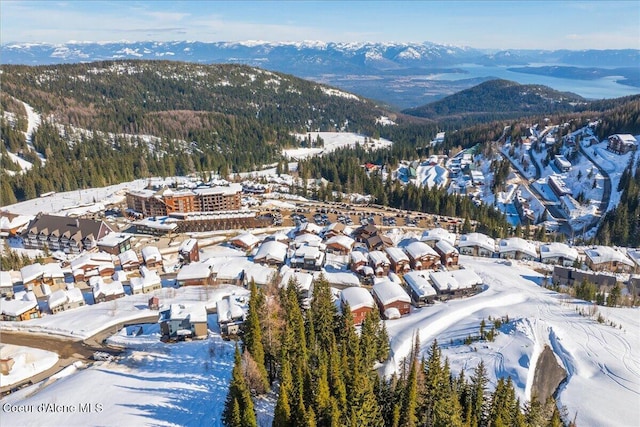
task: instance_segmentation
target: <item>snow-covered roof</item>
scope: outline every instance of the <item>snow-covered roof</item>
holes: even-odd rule
[[[37,306],[37,301],[34,293],[30,291],[20,291],[15,294],[13,299],[9,300],[5,299],[0,299],[0,312],[8,316],[16,317]]]
[[[356,287],[360,286],[360,281],[357,275],[351,272],[345,271],[333,271],[329,272],[324,269],[322,269],[321,273],[331,285],[336,285],[352,287]],[[318,274],[313,276],[316,277],[320,275]]]
[[[432,247],[421,241],[414,241],[405,247],[407,254],[414,259],[420,258],[426,256],[432,256],[437,257],[438,255]]]
[[[146,246],[141,249],[141,254],[145,263],[149,261],[159,262],[162,260],[162,256],[158,248],[154,246]]]
[[[309,233],[305,233],[295,237],[294,241],[296,245],[311,244],[317,246],[322,242],[322,238],[319,236],[315,234]]]
[[[268,284],[274,277],[277,273],[277,270],[275,268],[251,263],[244,271],[245,275],[245,279],[249,282],[254,281],[257,286],[264,286]]]
[[[574,248],[570,247],[564,243],[556,242],[546,244],[542,244],[539,249],[540,249],[540,255],[542,259],[560,257],[570,260],[574,260],[578,258],[578,251]]]
[[[183,241],[179,248],[179,252],[191,252],[191,251],[197,243],[197,239],[190,239]]]
[[[362,263],[367,263],[367,255],[364,253],[358,250],[350,252],[350,257],[351,261],[353,264]]]
[[[115,295],[124,295],[124,290],[121,282],[115,281],[108,283],[101,281],[97,286],[93,287],[93,293],[95,297],[101,294],[106,296]]]
[[[404,261],[408,262],[409,260],[408,256],[407,255],[401,248],[395,247],[386,247],[385,250],[389,258],[395,263],[401,262]]]
[[[371,294],[367,289],[359,287],[350,287],[345,289],[341,293],[341,300],[343,304],[348,304],[351,310],[355,310],[366,307],[375,308],[375,302]]]
[[[283,266],[280,272],[282,278],[280,283],[280,287],[284,287],[288,286],[290,280],[293,279],[297,284],[299,290],[310,291],[313,281],[313,275],[309,273],[302,272],[296,271],[292,269],[287,266]]]
[[[274,261],[281,263],[285,262],[287,250],[287,245],[283,243],[276,241],[264,241],[260,246],[253,260],[259,262],[264,260],[269,262],[269,260]]]
[[[239,183],[231,183],[226,186],[217,186],[205,188],[198,188],[193,190],[194,193],[198,195],[212,195],[216,194],[229,195],[233,195],[242,191],[242,185]]]
[[[160,320],[180,320],[187,319],[192,323],[206,323],[207,319],[207,313],[204,304],[181,304],[175,303],[170,305],[169,310],[165,310],[161,315]]]
[[[32,281],[36,279],[41,276],[49,278],[64,278],[64,273],[62,269],[59,264],[55,263],[40,264],[36,263],[21,268],[20,272],[21,274],[23,283],[27,283]]]
[[[611,247],[605,246],[598,246],[591,248],[584,251],[586,256],[595,264],[614,262],[618,262],[629,266],[633,266],[634,264],[628,257],[621,252]]]
[[[444,240],[448,242],[452,245],[455,244],[456,235],[443,228],[436,228],[424,231],[420,240],[424,242],[429,241],[435,241]]]
[[[230,240],[233,244],[233,242],[237,242],[247,247],[252,247],[256,245],[261,241],[256,236],[252,234],[247,232],[248,233],[243,233],[238,235],[231,239]]]
[[[132,224],[136,226],[141,226],[153,229],[165,231],[172,231],[178,227],[178,223],[174,220],[176,219],[166,216],[150,217],[135,221]]]
[[[121,265],[132,264],[139,264],[139,261],[140,262],[136,253],[133,249],[130,249],[118,255],[118,257]]]
[[[61,289],[53,292],[49,295],[48,302],[49,309],[52,309],[61,305],[65,304],[67,301],[67,294],[65,290]]]
[[[524,253],[533,257],[537,257],[537,252],[535,246],[531,243],[521,238],[517,237],[512,237],[510,238],[502,239],[499,244],[499,252],[502,253],[513,251],[519,251]]]
[[[128,277],[127,272],[126,272],[122,270],[118,270],[113,272],[112,278],[113,280],[123,282],[128,280]]]
[[[467,269],[439,272],[431,272],[429,276],[435,288],[437,288],[440,292],[463,289],[468,289],[482,284],[482,280],[473,270]]]
[[[0,271],[0,287],[8,287],[13,286],[13,283],[11,278],[11,274],[7,271]]]
[[[441,240],[436,243],[436,247],[443,253],[448,254],[452,252],[458,253],[458,250],[449,242],[445,240]]]
[[[390,264],[390,262],[387,256],[384,252],[377,250],[375,250],[368,253],[369,258],[371,261],[375,266],[382,265],[386,265]]]
[[[71,269],[78,269],[83,267],[88,264],[93,265],[97,265],[105,263],[112,264],[114,259],[112,255],[108,253],[104,252],[97,252],[93,253],[87,253],[80,256],[70,262]]]
[[[638,144],[636,139],[633,135],[629,134],[615,134],[608,137],[610,138],[614,137],[620,140],[623,144],[628,145],[634,145]]]
[[[484,234],[480,233],[470,233],[461,236],[459,240],[459,247],[463,247],[476,246],[495,252],[496,248],[494,239]]]
[[[628,249],[627,251],[627,255],[638,265],[640,265],[640,249]]]
[[[206,262],[202,261],[200,262],[194,262],[183,266],[179,271],[177,275],[177,280],[180,281],[208,278],[211,275],[210,264]]]
[[[109,233],[96,243],[100,246],[109,247],[113,248],[124,242],[132,237],[132,234],[126,233]]]
[[[398,301],[410,303],[411,301],[410,297],[403,289],[399,284],[395,283],[390,280],[384,280],[380,282],[373,285],[373,292],[382,305],[386,305]]]
[[[434,296],[437,294],[430,282],[425,275],[428,273],[420,271],[410,271],[404,275],[404,279],[406,283],[413,291],[416,294],[420,297],[427,296]]]
[[[343,235],[336,235],[325,241],[326,246],[327,245],[337,245],[346,249],[350,250],[352,249],[355,242],[355,240],[347,236]]]
[[[315,234],[319,234],[322,230],[322,227],[316,224],[310,222],[306,222],[301,224],[300,225],[295,231],[296,235],[303,232],[307,232]]]
[[[228,323],[235,320],[242,320],[244,317],[244,311],[242,306],[233,296],[228,296],[221,299],[216,302],[216,309],[219,323]]]

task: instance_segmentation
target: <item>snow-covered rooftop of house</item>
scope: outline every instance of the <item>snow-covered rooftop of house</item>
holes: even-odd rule
[[[283,262],[286,258],[287,249],[287,245],[283,243],[276,241],[264,241],[260,246],[257,252],[254,257],[254,261],[270,260],[274,260],[278,262]]]
[[[49,308],[52,309],[66,303],[73,303],[80,302],[84,300],[80,289],[76,288],[72,288],[67,290],[62,289],[54,291],[49,295],[48,302]]]
[[[369,258],[373,264],[373,265],[377,266],[382,265],[386,265],[390,264],[390,262],[387,256],[384,252],[377,250],[375,250],[368,253]]]
[[[88,264],[94,265],[103,264],[113,264],[113,257],[111,254],[104,252],[95,252],[91,253],[86,253],[76,258],[70,262],[71,269],[76,269],[81,268]]]
[[[133,249],[129,249],[119,254],[118,257],[121,265],[132,264],[139,264],[139,261],[140,262],[136,253]]]
[[[633,135],[629,134],[615,134],[610,136],[611,137],[617,137],[622,143],[631,145],[635,145],[637,144],[637,140],[636,139]]]
[[[177,275],[177,280],[179,281],[208,278],[211,274],[210,265],[207,261],[201,261],[199,262],[194,262],[183,266],[179,271]]]
[[[97,285],[93,287],[93,293],[95,297],[101,294],[106,296],[117,295],[124,295],[124,290],[121,282],[117,281],[113,281],[109,283],[105,283],[104,281],[100,281]]]
[[[512,237],[510,238],[502,239],[499,244],[499,252],[502,253],[513,251],[519,251],[524,253],[533,257],[537,257],[537,252],[535,246],[530,242],[518,237]]]
[[[6,271],[0,271],[0,287],[9,287],[13,285],[13,283],[10,272]]]
[[[34,293],[30,291],[22,291],[15,293],[14,298],[10,300],[4,299],[0,299],[0,312],[9,316],[18,316],[31,309],[37,306],[37,301]]]
[[[386,247],[385,250],[390,259],[395,263],[401,262],[404,261],[408,263],[409,259],[407,255],[401,248],[395,247]]]
[[[282,278],[280,282],[280,287],[285,287],[289,285],[290,280],[294,280],[297,284],[299,290],[310,291],[313,281],[313,275],[309,273],[304,272],[296,271],[287,266],[283,266],[280,271],[280,274]]]
[[[458,250],[449,242],[445,240],[441,240],[436,243],[436,248],[440,250],[443,253],[448,254],[453,252],[458,254]]]
[[[371,294],[367,289],[359,287],[350,287],[345,289],[341,293],[341,300],[343,304],[348,304],[351,310],[353,311],[364,307],[375,308],[375,302]]]
[[[20,229],[28,225],[32,219],[36,218],[31,215],[18,215],[11,219],[5,216],[0,216],[0,230],[9,230]]]
[[[414,241],[407,245],[405,249],[408,255],[414,259],[420,258],[426,256],[432,256],[437,257],[438,255],[432,247],[421,241]]]
[[[188,304],[178,303],[170,304],[170,309],[163,312],[165,313],[168,311],[167,316],[161,314],[161,318],[164,320],[178,320],[187,319],[193,323],[205,323],[207,320],[207,315],[205,305],[201,303]]]
[[[310,222],[306,222],[301,224],[296,228],[295,233],[297,234],[305,232],[316,234],[318,234],[322,231],[322,227],[314,223]]]
[[[542,259],[549,258],[562,257],[570,260],[574,260],[578,258],[578,251],[574,248],[567,245],[563,243],[557,242],[551,242],[553,243],[542,244],[539,249],[540,249],[540,255]]]
[[[410,303],[411,301],[409,296],[402,288],[399,284],[387,279],[374,284],[372,290],[382,305],[387,305],[397,301]]]
[[[273,278],[277,275],[277,271],[275,268],[258,264],[250,263],[244,271],[245,275],[245,279],[249,282],[254,281],[257,286],[264,286],[268,285]]]
[[[327,245],[337,245],[346,249],[350,250],[353,246],[355,242],[355,240],[347,236],[343,235],[336,235],[325,241],[326,246]]]
[[[425,296],[434,296],[437,294],[430,281],[426,276],[427,272],[419,271],[410,271],[403,276],[406,283],[413,291],[416,294],[420,297]]]
[[[197,243],[197,239],[188,239],[184,241],[183,241],[180,246],[179,248],[179,252],[190,252],[194,247]]]
[[[20,272],[22,277],[23,282],[26,283],[36,279],[41,276],[49,278],[64,278],[64,273],[62,269],[59,264],[55,263],[50,263],[44,264],[35,263],[21,268]]]
[[[318,246],[322,242],[322,238],[319,236],[315,234],[308,233],[304,233],[295,237],[294,241],[296,245],[302,245],[306,244],[314,246]]]
[[[243,245],[248,247],[252,247],[256,245],[260,242],[260,239],[258,238],[254,235],[248,232],[237,235],[231,239],[230,240],[232,243],[237,242]]]
[[[330,285],[342,286],[349,287],[356,287],[360,286],[360,281],[357,275],[352,272],[348,271],[327,271],[324,267],[321,271],[314,274],[314,278],[318,278],[322,273]]]
[[[459,247],[478,246],[491,251],[495,253],[495,240],[487,235],[480,233],[469,233],[461,236],[459,240]]]
[[[221,299],[216,302],[216,310],[218,317],[218,322],[222,324],[231,322],[231,321],[243,319],[245,314],[243,307],[233,296],[229,296]]]
[[[627,249],[627,255],[638,265],[640,265],[640,249]]]
[[[97,242],[98,245],[108,247],[114,247],[124,242],[132,237],[132,235],[128,233],[109,233]]]
[[[319,247],[315,246],[307,245],[303,245],[298,248],[295,251],[294,257],[301,258],[309,260],[311,259],[315,260],[320,258],[322,253]]]
[[[435,288],[437,288],[439,292],[471,288],[482,284],[482,280],[472,269],[459,269],[461,270],[456,270],[440,272],[431,272],[429,276]]]
[[[353,264],[362,263],[367,263],[367,254],[357,250],[355,251],[350,252],[350,259]]]
[[[619,251],[614,248],[606,246],[596,246],[596,247],[585,249],[585,255],[595,264],[614,262],[618,262],[630,266],[634,265],[633,261],[629,259],[626,255]]]
[[[156,246],[146,246],[141,249],[141,254],[145,263],[149,261],[158,262],[162,261],[162,256],[159,250]]]
[[[124,282],[128,280],[128,277],[127,272],[126,272],[122,270],[115,270],[111,278],[116,281]]]

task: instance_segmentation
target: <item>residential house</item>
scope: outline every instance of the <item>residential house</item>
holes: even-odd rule
[[[458,270],[439,272],[431,272],[429,275],[430,280],[437,292],[440,299],[448,299],[463,296],[467,296],[479,292],[482,284],[482,280],[473,270],[467,269],[460,269]]]
[[[388,237],[384,235],[380,234],[376,234],[366,239],[366,243],[367,247],[370,251],[376,251],[374,250],[382,251],[389,247],[393,246],[393,241]]]
[[[207,321],[207,313],[204,304],[195,304],[191,305],[185,304],[171,304],[169,308],[160,312],[159,321],[163,338],[163,340],[183,340],[186,338],[203,339],[208,336]]]
[[[15,214],[5,211],[0,211],[0,236],[16,236],[22,233],[27,226],[34,218],[34,216],[28,215],[21,215]]]
[[[242,281],[241,285],[248,288],[253,281],[258,288],[265,287],[271,283],[278,272],[275,267],[261,264],[249,263],[247,267],[242,272]]]
[[[325,244],[328,252],[344,255],[349,254],[353,249],[355,243],[354,239],[344,235],[337,235],[332,237],[325,241]]]
[[[351,271],[357,272],[361,270],[365,266],[367,266],[368,262],[368,258],[367,254],[358,250],[354,250],[349,254],[350,260],[349,262]]]
[[[438,241],[435,245],[435,250],[440,256],[440,260],[441,264],[448,268],[458,265],[459,257],[459,253],[457,249],[450,243],[446,240],[443,239]]]
[[[538,258],[538,255],[535,246],[531,243],[521,238],[513,237],[512,238],[502,239],[499,244],[498,251],[499,249],[500,258],[522,260],[534,260]]]
[[[155,270],[151,270],[144,266],[141,266],[140,269],[141,277],[132,277],[130,280],[130,285],[132,294],[148,293],[157,290],[161,289],[161,279]]]
[[[374,284],[372,290],[373,296],[383,317],[387,319],[395,319],[410,313],[411,298],[409,296],[400,285],[391,281],[391,280],[386,279]]]
[[[80,307],[85,305],[84,298],[79,288],[71,287],[66,290],[62,289],[56,290],[49,295],[48,302],[49,309],[52,314]]]
[[[345,224],[338,222],[334,222],[336,223],[332,223],[325,227],[323,231],[323,235],[324,239],[328,239],[334,236],[339,235],[344,235],[346,227]]]
[[[239,334],[244,323],[245,315],[244,309],[234,296],[227,295],[216,302],[216,310],[218,319],[218,323],[222,336],[234,336]]]
[[[452,246],[455,244],[456,234],[451,232],[443,228],[435,228],[433,229],[424,231],[420,240],[425,243],[434,248],[437,241],[444,240]]]
[[[552,283],[556,285],[573,287],[578,285],[585,281],[595,284],[599,290],[608,289],[616,285],[617,279],[615,275],[602,272],[594,272],[581,270],[573,268],[555,265],[553,270],[552,277]]]
[[[558,198],[565,196],[572,196],[572,190],[568,187],[560,175],[550,175],[548,178],[548,184],[551,189]]]
[[[297,248],[290,259],[290,264],[292,268],[300,268],[308,270],[320,271],[324,265],[325,259],[325,253],[321,251],[319,246],[305,244]]]
[[[176,279],[178,286],[202,286],[213,285],[214,282],[210,263],[197,261],[183,266],[178,272]]]
[[[250,251],[254,249],[261,241],[256,236],[252,234],[247,232],[248,233],[243,233],[236,236],[230,239],[229,243],[236,247],[241,249],[245,251]]]
[[[553,264],[567,266],[572,266],[578,258],[578,251],[575,249],[563,243],[555,242],[545,244],[540,245],[540,262],[547,264]]]
[[[321,233],[322,229],[323,228],[318,225],[310,222],[304,222],[299,225],[294,231],[294,235],[297,236],[304,234],[309,234],[307,233],[318,235]]]
[[[117,281],[105,282],[102,277],[92,277],[89,282],[90,288],[91,286],[95,304],[99,303],[106,302],[121,298],[125,296],[124,288],[121,282]]]
[[[387,254],[390,261],[390,270],[396,273],[403,273],[410,270],[410,262],[409,258],[405,252],[401,248],[395,247],[387,247],[385,250]]]
[[[428,278],[427,272],[419,271],[410,271],[403,276],[413,304],[417,307],[422,307],[428,304],[432,304],[435,300],[437,293]]]
[[[371,237],[379,234],[379,229],[373,224],[367,224],[357,228],[353,233],[354,239],[359,242],[364,243]]]
[[[287,266],[283,266],[280,271],[281,280],[279,286],[283,288],[287,287],[291,282],[295,284],[302,299],[303,305],[307,309],[310,305],[310,301],[313,295],[313,283],[314,279],[312,274],[294,270]]]
[[[145,266],[150,269],[152,268],[163,267],[163,261],[162,256],[158,248],[154,246],[146,246],[142,248],[141,253]]]
[[[494,239],[482,233],[471,233],[460,236],[458,247],[461,254],[480,257],[487,257],[491,258],[495,253],[496,248]]]
[[[22,235],[25,248],[30,249],[39,249],[43,250],[47,248],[52,251],[60,250],[66,253],[78,254],[84,250],[88,250],[96,246],[98,241],[113,231],[107,224],[102,221],[44,214],[39,214],[26,228],[26,233]]]
[[[597,246],[586,250],[585,249],[586,263],[589,268],[594,271],[605,271],[615,273],[628,273],[634,271],[634,262],[623,253],[611,247],[605,246]]]
[[[253,259],[253,262],[279,266],[284,264],[286,259],[287,249],[288,249],[286,244],[276,241],[263,241]]]
[[[59,264],[54,263],[41,264],[37,263],[22,267],[20,271],[25,289],[34,289],[40,285],[45,284],[51,287],[56,287],[64,284],[64,273]]]
[[[6,271],[0,271],[0,297],[5,298],[11,298],[14,294],[13,283],[10,272]]]
[[[189,239],[184,241],[179,248],[178,253],[180,259],[183,264],[188,264],[193,262],[197,262],[200,260],[199,255],[199,250],[198,243],[196,239]]]
[[[342,290],[340,298],[342,310],[345,310],[348,306],[353,318],[354,325],[360,325],[364,320],[367,314],[373,310],[376,306],[376,304],[371,294],[367,289],[359,287],[350,287]]]
[[[374,272],[377,277],[381,277],[386,276],[389,272],[391,265],[386,253],[378,250],[368,252],[369,263],[370,267],[374,270]]]
[[[0,320],[7,321],[23,321],[40,317],[40,312],[38,306],[36,295],[31,291],[20,291],[15,293],[14,297],[12,299],[0,298]]]
[[[555,155],[554,162],[555,166],[557,167],[560,172],[568,172],[570,171],[572,166],[570,161],[567,160],[564,156],[560,155]]]
[[[131,240],[133,236],[127,233],[110,233],[97,241],[97,245],[100,250],[113,255],[118,255],[126,251],[131,249]]]
[[[608,143],[607,148],[608,150],[618,154],[625,154],[631,151],[636,150],[638,142],[633,135],[627,134],[615,134],[608,137]]]
[[[413,241],[404,248],[410,260],[412,268],[415,270],[419,270],[435,268],[440,261],[440,257],[434,249],[425,243],[420,241]]]
[[[131,249],[128,250],[118,255],[121,268],[123,271],[128,272],[137,270],[140,266],[140,261],[135,251]]]
[[[112,255],[105,252],[92,252],[90,253],[86,253],[76,258],[70,262],[69,266],[76,282],[85,281],[94,276],[109,277],[115,273],[115,266]]]

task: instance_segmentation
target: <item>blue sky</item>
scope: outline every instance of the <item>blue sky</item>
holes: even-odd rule
[[[289,41],[315,40],[343,42],[416,42],[427,41],[480,48],[583,49],[640,48],[640,1],[412,1],[408,2],[358,1],[180,1],[44,1],[0,0],[0,39],[3,44],[11,42],[38,42],[61,43],[69,41],[131,41],[154,40],[238,41],[246,40]]]

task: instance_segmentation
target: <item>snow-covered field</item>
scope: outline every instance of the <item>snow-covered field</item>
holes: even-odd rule
[[[392,142],[383,138],[379,139],[368,138],[362,135],[346,132],[309,132],[309,133],[296,135],[297,139],[304,140],[310,135],[313,142],[315,142],[319,136],[324,142],[322,147],[305,148],[289,149],[283,150],[283,154],[288,158],[298,160],[304,159],[310,157],[329,153],[341,148],[352,147],[359,145],[372,150],[383,148],[387,148],[391,146]],[[368,142],[364,142],[366,138]]]
[[[568,374],[568,380],[561,388],[558,398],[561,405],[566,405],[570,418],[576,417],[578,425],[595,426],[635,426],[640,418],[640,320],[638,309],[614,308],[599,308],[604,317],[619,326],[609,326],[579,314],[578,309],[588,310],[586,304],[540,287],[543,276],[526,267],[508,264],[498,259],[480,259],[461,256],[461,263],[474,270],[484,279],[487,289],[474,297],[442,303],[423,308],[402,319],[387,322],[393,356],[383,368],[386,374],[392,373],[409,353],[414,333],[418,330],[422,349],[425,355],[434,337],[443,347],[443,354],[449,358],[453,373],[464,369],[468,373],[484,358],[492,383],[499,377],[512,376],[519,397],[529,399],[534,371],[530,370],[546,343],[554,350]],[[481,320],[485,319],[490,326],[489,315],[493,318],[508,316],[510,323],[503,326],[494,342],[477,342],[467,346],[461,342],[469,335],[478,335]]]
[[[480,359],[484,359],[492,382],[498,377],[511,375],[520,398],[530,398],[535,362],[546,343],[551,347],[568,373],[568,379],[559,392],[559,403],[566,406],[570,417],[576,417],[579,426],[635,426],[640,418],[640,319],[638,309],[618,308],[599,308],[601,314],[615,326],[600,323],[577,312],[589,310],[587,304],[540,287],[543,276],[525,265],[509,264],[502,260],[461,257],[461,263],[477,272],[485,281],[486,289],[478,295],[414,310],[410,316],[386,322],[391,340],[392,358],[381,368],[386,375],[394,372],[409,353],[415,331],[419,332],[422,351],[426,353],[433,339],[437,338],[450,362],[453,373],[463,369],[470,373]],[[35,384],[4,399],[11,404],[34,404],[54,402],[59,404],[102,403],[103,412],[77,414],[3,414],[3,422],[12,425],[218,425],[232,365],[233,344],[222,341],[216,333],[215,316],[209,316],[211,333],[208,340],[168,345],[158,343],[157,326],[145,327],[141,335],[133,336],[131,327],[111,338],[111,342],[130,348],[122,361],[102,362],[61,379],[41,390]],[[40,320],[38,330],[52,329],[54,333],[78,329],[79,335],[86,335],[111,316],[108,312],[89,317],[78,309]],[[509,322],[502,326],[494,342],[479,341],[468,345],[462,344],[465,337],[478,334],[480,321],[484,318],[491,327],[490,318],[509,316]],[[223,294],[211,294],[205,298],[200,289],[162,290],[176,295],[161,297],[161,301],[213,301]],[[147,311],[141,306],[145,295],[132,305],[133,296],[119,300],[118,312]],[[267,421],[274,401],[259,401],[260,416]],[[98,304],[92,309],[108,309],[109,304]],[[31,326],[38,321],[25,322]]]
[[[0,375],[0,386],[5,387],[19,382],[46,370],[55,365],[58,360],[58,355],[52,352],[34,348],[18,346],[7,344],[0,344],[0,359],[5,359],[12,358],[15,363],[8,375]]]

